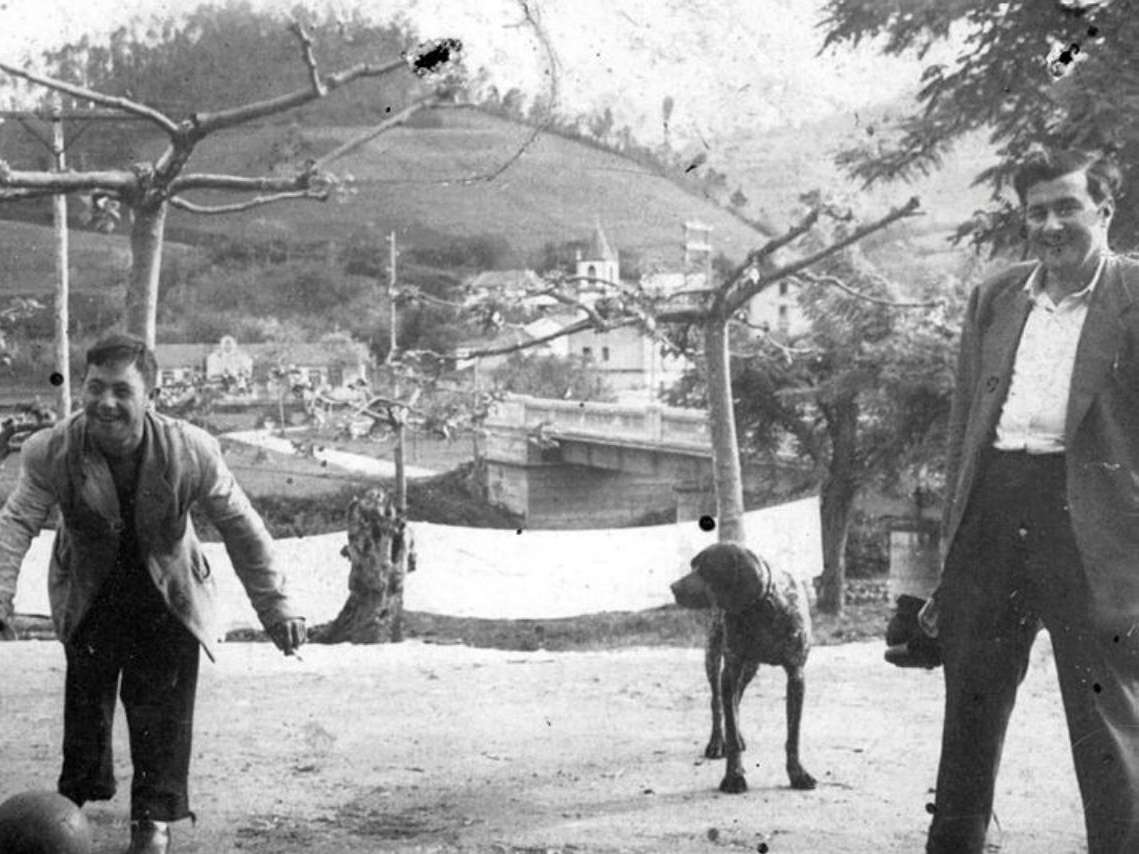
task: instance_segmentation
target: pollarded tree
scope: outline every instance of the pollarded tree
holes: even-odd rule
[[[166,217],[171,206],[199,214],[228,214],[288,199],[328,200],[336,189],[339,181],[328,169],[336,160],[365,142],[404,122],[417,112],[448,99],[454,83],[441,72],[453,70],[461,46],[457,40],[442,40],[382,61],[362,61],[326,74],[318,63],[316,45],[306,26],[296,19],[288,27],[294,38],[295,63],[304,70],[306,83],[291,91],[228,107],[185,113],[183,118],[172,118],[162,104],[152,107],[130,94],[107,94],[84,85],[0,62],[0,71],[79,102],[139,119],[160,130],[167,140],[163,151],[155,158],[120,167],[58,172],[16,169],[0,160],[0,201],[73,193],[87,194],[117,203],[125,212],[130,233],[131,265],[126,297],[126,329],[154,345],[160,269]],[[291,173],[250,176],[188,172],[187,165],[196,148],[213,134],[310,105],[360,81],[402,75],[425,78],[431,74],[438,83],[416,87],[408,101],[364,133],[325,154],[294,167]],[[195,194],[210,191],[235,194],[241,200],[228,204],[206,204],[192,200]],[[112,52],[102,59],[113,66],[123,55]],[[83,77],[97,76],[86,65]]]
[[[1000,249],[1019,244],[1019,221],[1007,193],[1015,163],[1035,144],[1116,151],[1133,187],[1139,180],[1139,73],[1139,20],[1134,3],[1123,0],[1014,0],[997,4],[976,0],[904,0],[887,4],[876,0],[826,0],[823,24],[827,46],[841,46],[881,37],[885,54],[915,53],[924,59],[932,48],[951,42],[960,47],[951,63],[929,62],[922,73],[918,109],[891,128],[880,128],[862,144],[840,154],[840,164],[868,184],[881,180],[904,179],[936,169],[947,151],[965,134],[986,130],[997,147],[1000,162],[975,177],[993,190],[993,207],[962,226],[961,235]],[[1112,225],[1114,245],[1125,250],[1139,247],[1139,192],[1121,197]]]
[[[961,303],[957,290],[940,291],[941,301],[920,312],[898,311],[893,286],[845,253],[825,264],[819,274],[802,276],[797,298],[806,324],[787,336],[736,337],[731,366],[737,428],[748,453],[760,457],[789,451],[813,463],[819,477],[823,567],[818,607],[833,614],[843,611],[846,543],[855,500],[871,485],[895,483],[907,470],[941,454],[940,433],[947,417],[956,352],[954,344]],[[677,391],[685,403],[700,402],[704,391],[699,377],[688,377]]]

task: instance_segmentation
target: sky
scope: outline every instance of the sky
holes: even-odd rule
[[[920,67],[914,60],[882,58],[872,47],[817,56],[822,36],[816,26],[819,0],[524,0],[440,0],[364,0],[360,8],[404,15],[424,37],[459,36],[470,68],[487,67],[501,92],[515,85],[528,92],[549,91],[550,69],[556,73],[558,109],[569,115],[612,107],[620,124],[629,123],[642,141],[658,142],[663,134],[661,103],[667,95],[675,100],[670,130],[675,138],[693,140],[748,128],[801,124],[834,113],[901,98],[915,91]],[[43,48],[87,35],[96,41],[134,16],[168,16],[190,4],[149,0],[0,0],[0,59],[19,62]],[[308,6],[334,10],[356,5],[345,0],[309,0]],[[255,8],[286,9],[297,0],[250,0]],[[545,44],[527,20],[525,9],[546,35]]]

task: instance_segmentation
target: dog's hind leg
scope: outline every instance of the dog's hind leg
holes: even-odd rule
[[[787,733],[786,750],[786,767],[792,788],[799,789],[815,789],[816,781],[802,766],[799,755],[800,727],[805,695],[805,686],[804,667],[800,666],[786,666],[787,679],[786,702]]]

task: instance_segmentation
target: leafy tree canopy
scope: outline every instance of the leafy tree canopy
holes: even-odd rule
[[[935,169],[954,142],[972,131],[987,130],[997,148],[999,163],[975,177],[993,190],[993,207],[962,226],[959,235],[999,251],[1019,243],[1019,218],[1010,189],[1013,166],[1035,145],[1108,150],[1117,154],[1132,187],[1139,183],[1139,78],[1139,15],[1132,0],[1012,0],[997,5],[979,0],[826,0],[824,11],[825,46],[838,46],[881,37],[885,54],[914,53],[924,60],[935,45],[949,41],[961,47],[952,62],[929,62],[922,73],[918,110],[899,122],[893,133],[877,133],[839,156],[840,164],[868,184],[881,180],[909,178]],[[1120,198],[1112,235],[1116,248],[1131,249],[1139,247],[1139,191]]]

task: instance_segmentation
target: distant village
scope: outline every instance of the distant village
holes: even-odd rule
[[[451,354],[456,370],[468,374],[473,385],[485,385],[495,370],[509,359],[508,354],[472,356],[477,351],[521,348],[525,354],[575,357],[599,375],[620,403],[655,403],[692,366],[689,359],[667,351],[657,340],[637,328],[625,327],[602,332],[590,329],[557,336],[581,316],[548,296],[533,296],[542,280],[533,269],[484,270],[469,277],[462,287],[470,306],[492,294],[515,313],[519,322],[505,324],[493,334],[457,342]],[[371,357],[366,346],[343,335],[325,336],[322,341],[254,343],[226,335],[216,342],[157,343],[160,389],[169,400],[201,380],[221,384],[223,400],[256,402],[277,400],[288,388],[343,398],[370,381]],[[699,223],[687,223],[677,242],[683,242],[683,263],[676,269],[653,269],[634,281],[621,280],[620,255],[598,220],[585,248],[578,251],[573,275],[581,302],[591,307],[611,292],[613,284],[671,300],[698,299],[708,291],[712,251],[710,228]],[[786,281],[759,295],[749,304],[747,321],[751,326],[787,334],[796,332],[803,321]]]

